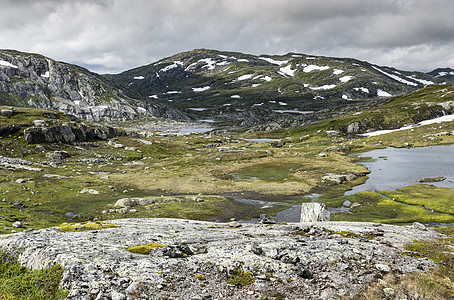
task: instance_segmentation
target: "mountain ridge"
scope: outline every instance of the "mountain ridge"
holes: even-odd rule
[[[402,71],[391,67],[379,66],[352,58],[336,58],[295,53],[280,55],[255,55],[243,53],[204,49],[195,50],[178,53],[147,65],[134,68],[118,74],[98,74],[78,66],[53,60],[40,54],[27,53],[14,50],[0,50],[0,104],[54,109],[92,121],[128,120],[145,116],[151,116],[182,120],[193,119],[214,119],[243,126],[280,119],[290,113],[294,115],[369,102],[394,96],[404,95],[430,84],[454,84],[454,70],[450,68],[439,68],[427,73]]]

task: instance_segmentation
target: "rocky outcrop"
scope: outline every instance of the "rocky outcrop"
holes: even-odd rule
[[[58,232],[51,228],[37,231],[29,231],[0,237],[0,246],[11,251],[20,251],[20,260],[23,265],[34,269],[60,264],[66,268],[63,275],[62,287],[71,290],[68,299],[161,299],[178,297],[182,299],[254,299],[279,295],[286,299],[338,299],[355,295],[364,285],[375,281],[386,273],[397,273],[426,272],[434,266],[431,261],[402,254],[402,245],[413,240],[431,240],[442,236],[429,229],[410,226],[395,226],[370,223],[328,222],[316,223],[296,223],[285,225],[240,224],[242,227],[231,227],[227,224],[174,219],[124,219],[112,221],[119,227],[92,231],[72,232]],[[160,246],[141,254],[128,252],[127,247],[152,243]]]
[[[83,123],[77,123],[75,122],[70,124],[65,122],[61,123],[41,123],[40,121],[39,126],[29,127],[24,130],[24,139],[28,144],[47,143],[59,142],[66,143],[83,142],[89,140],[106,140],[118,136],[127,135],[124,131],[110,127],[96,124],[90,125],[86,125]]]
[[[113,120],[127,120],[136,118],[140,116],[153,116],[176,119],[188,119],[181,111],[162,104],[151,103],[140,98],[127,96],[123,91],[101,76],[77,66],[55,61],[49,58],[36,54],[32,54],[9,50],[0,50],[0,74],[0,105],[4,101],[10,105],[25,106],[58,110],[90,121]]]

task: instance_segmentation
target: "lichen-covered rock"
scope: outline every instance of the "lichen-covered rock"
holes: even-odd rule
[[[20,263],[33,269],[60,264],[65,267],[61,286],[71,291],[67,300],[111,299],[125,296],[129,299],[157,299],[172,298],[189,299],[196,297],[223,299],[256,299],[274,293],[280,294],[287,299],[340,299],[344,297],[353,297],[365,284],[373,282],[384,272],[426,272],[434,266],[431,260],[402,255],[402,244],[418,240],[430,240],[443,236],[431,230],[419,230],[409,226],[397,226],[366,223],[332,222],[310,223],[294,223],[287,225],[252,224],[242,223],[240,227],[230,228],[229,224],[176,219],[124,219],[109,221],[121,227],[87,231],[58,232],[52,228],[0,236],[0,246],[10,251],[21,251]],[[148,254],[130,253],[128,247],[151,244],[166,246],[149,250]],[[244,276],[245,281],[240,277],[234,277],[238,284],[234,287],[228,283],[232,276]],[[334,232],[352,232],[350,238]]]
[[[52,152],[46,153],[46,158],[50,159],[59,160],[65,159],[71,156],[70,155],[67,151],[54,151]]]

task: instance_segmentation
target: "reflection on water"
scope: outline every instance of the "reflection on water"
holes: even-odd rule
[[[441,187],[454,188],[454,145],[425,147],[408,149],[404,148],[390,148],[375,150],[360,154],[362,157],[372,157],[371,161],[359,162],[371,171],[366,182],[361,185],[356,186],[345,194],[349,195],[365,191],[373,191],[394,190],[398,188],[420,183],[419,181],[424,178],[446,177],[445,181],[428,183]]]

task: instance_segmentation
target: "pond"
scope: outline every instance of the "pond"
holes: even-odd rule
[[[454,188],[454,145],[448,145],[446,146],[423,147],[407,149],[405,148],[390,148],[374,150],[366,153],[359,154],[359,156],[366,157],[371,157],[371,159],[360,163],[368,168],[371,172],[368,176],[367,181],[363,184],[356,186],[345,194],[348,195],[366,191],[374,191],[393,190],[407,186],[420,183],[421,179],[427,178],[446,177],[444,181],[427,183],[442,187]]]

